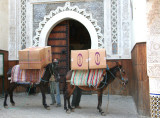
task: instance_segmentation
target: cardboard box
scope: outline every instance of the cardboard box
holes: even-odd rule
[[[106,68],[106,53],[105,49],[89,49],[89,69],[101,69]]]
[[[45,59],[44,61],[45,55],[45,49],[40,47],[34,47],[32,48],[27,48],[23,50],[20,50],[19,53],[19,59],[20,69],[40,69],[44,67],[45,65]]]
[[[46,65],[50,63],[52,63],[52,55],[51,46],[46,46],[44,47],[45,51],[45,60],[44,58],[45,62],[45,66]]]
[[[71,50],[71,69],[74,70],[87,70],[88,68],[88,50]]]

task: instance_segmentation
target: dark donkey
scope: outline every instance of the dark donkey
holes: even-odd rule
[[[116,66],[112,67],[114,68],[106,69],[106,70],[103,76],[103,80],[102,81],[98,86],[97,88],[86,86],[77,86],[83,90],[88,91],[92,90],[93,91],[97,91],[98,97],[98,104],[97,108],[101,114],[101,115],[105,115],[105,113],[103,112],[101,107],[102,103],[102,96],[103,92],[107,87],[110,83],[112,83],[115,78],[117,78],[121,80],[124,86],[125,85],[128,83],[128,79],[125,72],[122,67],[119,63],[116,63]],[[75,86],[70,84],[71,77],[72,75],[72,71],[69,71],[66,76],[66,81],[64,91],[64,108],[68,114],[69,112],[70,114],[70,110],[72,111],[73,109],[70,104],[70,97],[72,94],[75,88]],[[67,106],[67,101],[68,103],[68,109]]]
[[[48,83],[51,76],[52,75],[54,74],[54,76],[58,77],[58,71],[56,70],[57,66],[57,65],[56,61],[54,64],[54,62],[49,64],[45,67],[45,71],[43,77],[41,79],[40,83],[38,84],[37,85],[38,88],[39,86],[42,94],[42,103],[44,107],[45,108],[49,110],[51,108],[47,105],[46,101],[45,90],[46,87],[48,87]],[[14,82],[12,82],[9,87],[5,93],[4,106],[6,108],[8,108],[7,101],[8,93],[10,96],[10,101],[13,107],[15,104],[15,102],[13,100],[13,92],[16,87],[20,85],[24,87],[28,87],[31,85],[26,84],[22,84]],[[8,77],[11,77],[11,70],[10,68],[7,74],[8,74]]]

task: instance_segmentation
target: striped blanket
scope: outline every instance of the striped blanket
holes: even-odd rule
[[[92,86],[97,87],[97,86],[103,79],[102,75],[103,75],[105,71],[103,70],[105,69],[95,69],[93,70],[73,70],[72,72],[71,83],[72,85],[85,86]]]
[[[13,67],[11,73],[11,82],[24,83],[39,83],[41,78],[42,76],[43,78],[44,71],[45,73],[44,69],[38,70],[40,69],[23,69],[25,70],[20,69],[20,67],[21,66],[17,65]]]

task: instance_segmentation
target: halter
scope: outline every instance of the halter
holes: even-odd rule
[[[96,89],[102,89],[106,84],[107,86],[107,79],[108,81],[107,74],[106,72],[106,77],[105,82],[101,82],[104,83],[102,87]],[[110,70],[107,64],[106,71],[107,71],[111,74],[113,78],[116,78],[114,74],[113,76],[113,74]],[[118,68],[120,72],[122,82],[123,80],[124,82],[124,78],[122,77],[121,70],[119,67],[117,67],[114,69]]]
[[[120,71],[121,79],[123,81],[124,81],[124,77],[123,79],[121,72],[123,71],[118,67]]]
[[[122,77],[121,70],[119,67],[117,67],[114,69],[118,68],[120,72],[122,82],[123,80],[124,82],[124,78]],[[116,78],[114,74],[113,76],[113,73],[109,70],[108,70],[113,77]]]

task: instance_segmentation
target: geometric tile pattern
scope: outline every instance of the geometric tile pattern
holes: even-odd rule
[[[151,116],[153,118],[160,118],[160,94],[153,94],[155,95],[151,94],[150,95],[150,102]]]

